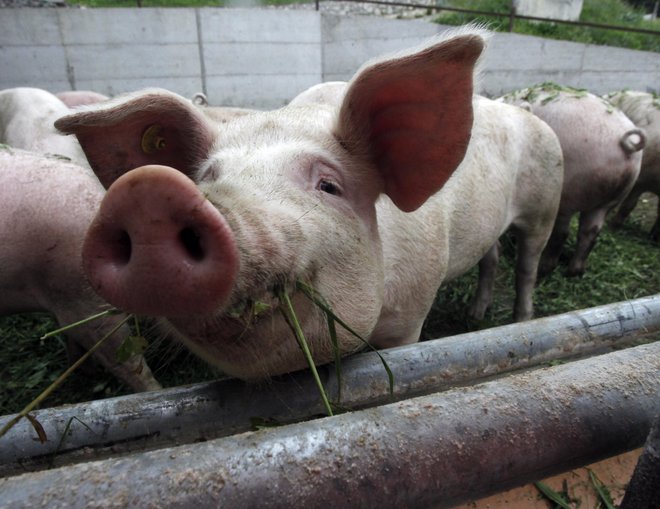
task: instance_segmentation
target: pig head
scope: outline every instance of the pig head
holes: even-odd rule
[[[376,204],[380,197],[406,212],[413,212],[446,183],[465,155],[471,134],[474,65],[484,46],[484,35],[475,29],[458,31],[412,52],[366,65],[352,80],[339,107],[307,104],[233,118],[225,123],[215,123],[184,98],[162,90],[151,90],[113,100],[97,108],[58,119],[57,128],[78,138],[94,171],[108,191],[83,246],[84,268],[95,290],[111,303],[126,311],[166,318],[167,326],[192,350],[230,374],[246,378],[259,378],[305,367],[305,360],[279,308],[278,288],[290,296],[316,363],[328,362],[333,356],[325,315],[295,287],[298,280],[312,286],[344,321],[365,338],[373,338],[383,305],[385,278]],[[362,342],[338,327],[341,354],[362,348]]]

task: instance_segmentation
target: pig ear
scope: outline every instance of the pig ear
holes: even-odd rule
[[[60,118],[54,125],[63,133],[76,135],[92,168],[106,189],[121,175],[137,167],[149,164],[158,164],[172,167],[191,177],[199,163],[207,157],[215,138],[216,133],[213,124],[187,100],[168,91],[155,89],[132,95]]]
[[[470,137],[473,117],[472,106],[474,65],[484,47],[484,40],[479,34],[466,34],[439,42],[414,53],[369,65],[356,75],[350,85],[340,109],[337,134],[340,141],[348,150],[364,156],[380,171],[384,184],[384,191],[401,210],[414,211],[443,186],[464,157]]]

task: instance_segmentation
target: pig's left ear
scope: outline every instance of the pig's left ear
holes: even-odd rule
[[[137,167],[149,164],[158,164],[172,167],[192,177],[197,165],[207,157],[218,133],[212,124],[191,102],[173,93],[158,89],[151,89],[123,97],[58,119],[54,125],[63,133],[76,135],[92,168],[106,189],[121,175]]]
[[[356,75],[350,85],[340,109],[336,136],[348,150],[358,156],[363,156],[379,170],[384,183],[384,191],[401,210],[414,211],[443,186],[464,157],[470,137],[473,119],[472,106],[474,66],[484,46],[484,40],[479,33],[471,33],[444,40],[414,53],[368,65]]]

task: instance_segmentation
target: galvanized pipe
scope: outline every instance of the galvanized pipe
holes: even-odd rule
[[[653,343],[559,366],[513,375],[472,387],[461,388],[347,414],[225,438],[7,478],[0,481],[1,500],[8,508],[159,507],[196,507],[324,508],[329,507],[446,507],[640,446],[648,433],[655,414],[660,410],[660,343]]]
[[[30,423],[25,419],[0,440],[0,475],[5,476],[32,470],[140,450],[215,438],[253,429],[254,418],[280,423],[290,423],[324,413],[313,381],[307,372],[301,372],[257,386],[234,380],[226,380],[37,411],[32,414],[43,427],[49,441],[40,444]],[[388,350],[382,352],[395,377],[394,395],[390,398],[386,375],[379,358],[373,353],[360,354],[342,362],[342,407],[362,408],[433,392],[555,360],[595,354],[621,347],[645,335],[660,332],[660,295],[631,301],[608,305]],[[337,384],[332,365],[319,370],[330,397],[336,400]],[[0,427],[12,417],[0,417]]]

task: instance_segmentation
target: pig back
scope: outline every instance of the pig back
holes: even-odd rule
[[[442,281],[448,281],[461,275],[475,265],[511,224],[523,225],[552,223],[559,204],[563,179],[562,152],[557,138],[548,126],[528,112],[516,107],[478,97],[474,105],[475,117],[471,141],[465,158],[454,177],[443,190],[434,197],[432,207],[445,209],[448,253],[447,272]]]
[[[565,169],[564,192],[562,199],[562,212],[566,214],[584,210],[614,207],[628,192],[639,174],[642,151],[626,150],[621,145],[627,133],[635,130],[636,126],[617,108],[593,94],[577,91],[549,91],[541,90],[532,102],[532,112],[552,127],[562,145]]]
[[[54,157],[47,157],[15,149],[0,149],[0,289],[0,313],[38,310],[50,307],[45,301],[52,298],[44,295],[44,288],[59,299],[63,299],[69,294],[77,294],[89,291],[80,270],[80,246],[87,228],[102,198],[103,190],[99,182],[92,177],[86,169]]]
[[[20,149],[43,154],[56,154],[67,158],[77,164],[88,166],[87,160],[77,140],[69,136],[64,136],[55,129],[54,122],[60,117],[70,113],[69,108],[59,99],[51,93],[41,89],[25,87],[19,87],[0,91],[0,143]]]
[[[634,91],[626,91],[613,94],[605,97],[616,106],[638,127],[643,129],[646,135],[646,144],[643,150],[641,168],[637,183],[641,188],[660,194],[660,98],[649,93]]]

